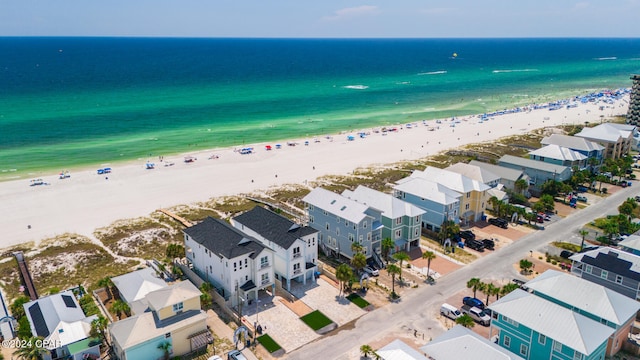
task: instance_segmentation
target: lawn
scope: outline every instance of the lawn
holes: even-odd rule
[[[257,337],[257,341],[261,343],[269,353],[273,353],[281,349],[281,346],[274,341],[268,334],[264,334],[264,335]]]
[[[331,320],[318,310],[316,310],[300,318],[301,320],[315,331],[323,328],[333,323]]]
[[[365,299],[361,298],[358,294],[353,293],[347,296],[348,301],[349,300],[353,303],[359,307],[364,309],[365,308],[370,305]]]

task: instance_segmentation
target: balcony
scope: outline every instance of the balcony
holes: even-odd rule
[[[302,273],[302,270],[300,269],[295,269],[293,272],[294,275],[298,275]]]
[[[293,255],[293,259],[295,259],[301,257],[302,255],[299,251],[298,253],[294,253]]]
[[[262,279],[261,281],[261,285],[265,285],[270,283],[270,279],[266,278],[268,279]]]
[[[261,264],[260,268],[262,269],[266,268],[270,266],[271,265],[267,262],[268,263],[261,263]]]

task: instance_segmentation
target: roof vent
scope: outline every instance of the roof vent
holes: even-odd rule
[[[340,210],[343,211],[347,208],[346,206],[342,206]]]
[[[335,204],[336,200],[334,200],[336,199],[332,200],[330,204],[333,204],[331,205]]]
[[[65,330],[61,328],[57,331],[60,333],[63,333],[64,331]]]

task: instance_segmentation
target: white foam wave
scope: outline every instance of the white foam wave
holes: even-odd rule
[[[599,61],[606,60],[617,60],[617,57],[602,57],[598,58],[595,58],[595,60],[601,60]]]
[[[441,71],[437,71],[427,72],[419,73],[416,75],[432,75],[445,74],[448,72],[443,70]]]
[[[491,72],[496,73],[503,73],[520,72],[531,72],[540,71],[537,69],[504,69],[502,70],[494,70]]]
[[[368,87],[370,86],[362,85],[348,85],[343,87],[343,88],[350,89],[362,90],[370,88]]]

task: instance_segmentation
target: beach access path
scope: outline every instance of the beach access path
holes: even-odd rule
[[[600,123],[603,118],[627,114],[628,96],[612,104],[592,103],[582,104],[574,108],[551,111],[544,109],[502,115],[483,122],[476,116],[459,117],[460,122],[451,127],[452,121],[427,121],[425,126],[420,119],[413,127],[399,126],[396,132],[376,133],[372,129],[332,135],[332,140],[321,136],[316,143],[313,138],[296,140],[297,146],[287,146],[287,141],[283,141],[281,149],[265,150],[265,144],[253,144],[254,153],[243,155],[231,148],[197,152],[178,156],[165,156],[162,163],[155,159],[142,159],[113,167],[111,174],[98,175],[94,169],[74,172],[71,178],[59,180],[56,174],[33,174],[33,177],[41,178],[50,185],[30,186],[29,178],[0,182],[0,226],[5,234],[0,241],[0,248],[42,239],[69,232],[91,237],[95,229],[107,226],[117,220],[145,216],[158,209],[204,201],[214,197],[243,194],[288,184],[303,184],[324,175],[345,175],[357,168],[419,159],[466,144],[488,142],[510,135],[523,134],[538,128],[567,124]],[[144,169],[147,160],[155,161],[156,167],[152,170]],[[183,162],[186,155],[198,159],[189,163]],[[370,132],[364,139],[357,136],[359,131]],[[356,135],[353,141],[346,140],[349,134]],[[97,168],[111,165],[101,163]],[[163,166],[173,161],[173,166]]]

